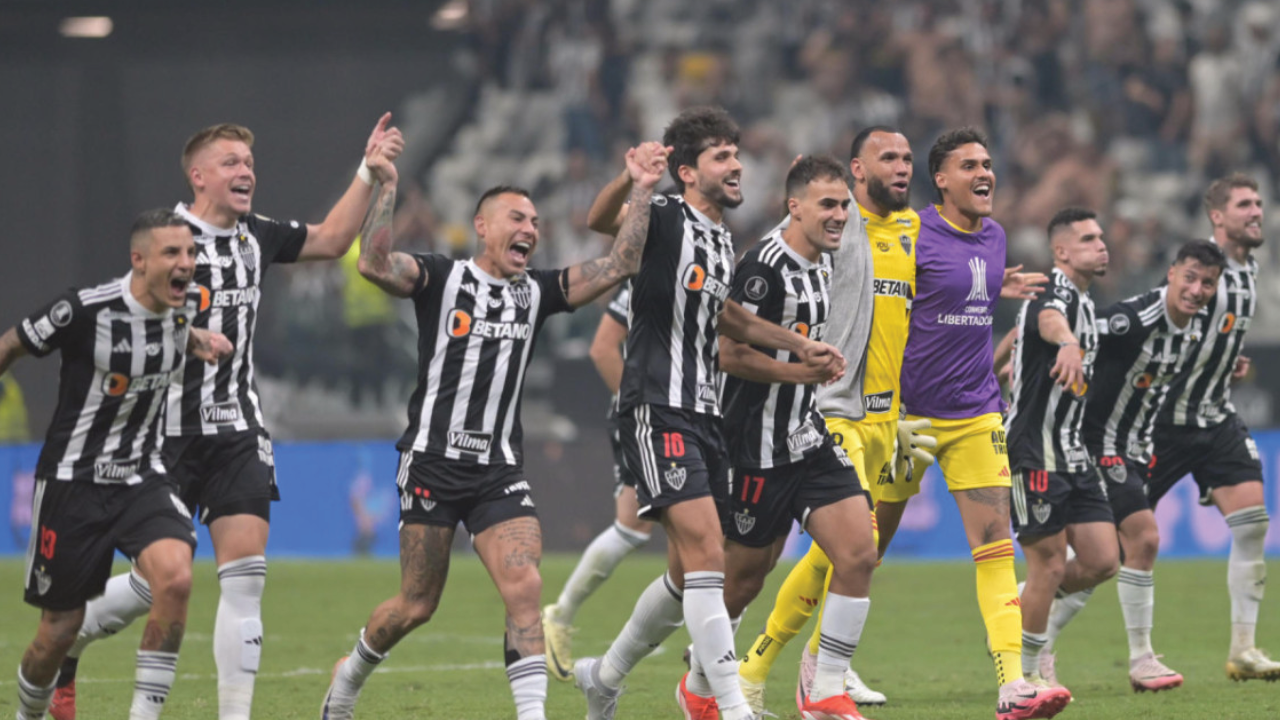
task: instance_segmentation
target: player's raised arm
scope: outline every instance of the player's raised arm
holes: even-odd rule
[[[623,171],[605,186],[596,197],[588,211],[587,222],[589,228],[596,232],[615,237],[619,231],[628,211],[627,201],[632,189],[632,178],[628,167],[624,167]],[[627,152],[627,159],[632,158],[635,148]]]
[[[566,298],[571,306],[577,307],[589,302],[638,271],[649,231],[650,214],[647,209],[654,189],[666,171],[666,159],[670,149],[656,142],[646,142],[627,153],[628,172],[632,180],[630,203],[640,211],[629,212],[617,234],[609,255],[570,267],[567,271]]]
[[[347,252],[355,238],[368,209],[373,187],[372,164],[375,156],[382,155],[392,162],[404,149],[403,137],[397,127],[387,127],[391,118],[389,111],[379,119],[366,144],[364,164],[344,194],[332,208],[321,224],[307,224],[307,237],[298,260],[334,259],[339,258]]]
[[[399,297],[409,297],[424,286],[429,278],[423,276],[424,270],[415,259],[408,254],[392,250],[394,239],[392,230],[398,175],[390,159],[379,153],[366,162],[371,172],[379,184],[379,192],[368,218],[360,233],[360,252],[357,267],[362,276],[389,294]]]
[[[22,344],[18,337],[16,328],[11,328],[0,336],[0,375],[7,371],[14,361],[19,358],[28,354],[27,350]]]

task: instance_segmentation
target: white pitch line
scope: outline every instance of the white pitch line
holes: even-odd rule
[[[373,671],[378,674],[388,674],[434,672],[449,672],[504,669],[505,665],[497,660],[476,663],[381,667]],[[259,673],[257,678],[303,678],[330,673],[331,669],[302,667],[279,673]],[[134,677],[103,678],[77,677],[76,684],[110,684],[135,682]],[[177,677],[182,681],[205,680],[217,680],[217,674],[182,674]],[[0,686],[16,685],[16,681],[0,681]]]

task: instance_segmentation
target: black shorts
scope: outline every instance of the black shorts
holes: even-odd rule
[[[1114,517],[1108,494],[1099,470],[1095,468],[1079,472],[1058,472],[1018,467],[1013,472],[1011,487],[1014,527],[1019,538],[1025,536],[1029,538],[1057,535],[1070,525],[1092,522],[1114,523]]]
[[[133,560],[149,545],[160,539],[178,539],[196,548],[196,534],[188,511],[166,479],[149,480],[135,485],[87,483],[37,479],[34,492],[31,537],[26,558],[25,601],[34,606],[55,611],[68,611],[83,607],[89,599],[102,593],[110,576],[114,551],[118,549]]]
[[[1175,484],[1188,474],[1192,475],[1200,490],[1202,504],[1211,504],[1210,493],[1216,488],[1234,486],[1245,482],[1262,480],[1262,468],[1256,444],[1242,420],[1233,413],[1227,420],[1211,428],[1160,425],[1156,429],[1154,435],[1155,450],[1154,465],[1149,482],[1149,498],[1153,507]]]
[[[662,406],[640,405],[619,416],[619,427],[625,462],[640,479],[636,486],[640,518],[659,520],[664,507],[708,496],[724,498],[730,473],[720,424],[720,417]]]
[[[621,492],[624,487],[636,487],[636,476],[627,465],[620,436],[619,423],[617,417],[610,417],[609,422],[609,434],[614,463],[613,471],[615,480],[614,494],[616,498]]]
[[[509,465],[487,465],[445,458],[437,455],[408,450],[402,452],[397,475],[401,524],[424,524],[454,527],[461,521],[473,536],[501,522],[520,517],[538,517],[522,467]]]
[[[1119,526],[1129,515],[1152,507],[1147,494],[1147,484],[1150,474],[1150,464],[1141,463],[1126,457],[1114,456],[1096,456],[1098,471],[1104,481],[1105,492],[1110,503],[1115,524]]]
[[[180,497],[202,524],[208,525],[218,518],[238,514],[249,514],[270,521],[270,503],[280,499],[276,481],[274,458],[270,437],[264,428],[217,435],[167,437],[163,445],[164,461],[172,479],[180,488]]]
[[[825,442],[800,462],[767,469],[734,468],[726,499],[717,505],[725,538],[748,547],[764,548],[789,533],[793,519],[805,527],[810,513],[819,508],[859,495],[869,498],[851,462],[843,450],[827,436]]]

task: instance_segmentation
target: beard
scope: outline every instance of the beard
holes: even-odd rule
[[[1246,230],[1242,229],[1239,233],[1232,234],[1228,233],[1228,238],[1232,241],[1247,248],[1252,249],[1260,247],[1264,243],[1264,238],[1260,236],[1256,238],[1250,236]]]
[[[744,199],[741,195],[737,198],[732,198],[728,196],[726,188],[721,182],[708,182],[704,183],[699,183],[698,189],[701,194],[714,202],[721,207],[727,209],[732,209],[741,205]]]
[[[876,177],[868,175],[867,180],[867,193],[870,199],[890,212],[896,212],[906,209],[909,204],[909,190],[899,197],[890,186]]]

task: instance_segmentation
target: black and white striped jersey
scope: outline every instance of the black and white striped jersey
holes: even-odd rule
[[[1012,467],[1057,472],[1083,472],[1093,465],[1084,444],[1082,428],[1085,405],[1084,399],[1065,389],[1050,376],[1060,350],[1058,345],[1045,341],[1040,334],[1038,319],[1043,310],[1055,310],[1063,315],[1077,340],[1082,357],[1085,387],[1079,390],[1086,392],[1091,378],[1098,345],[1094,304],[1087,292],[1082,293],[1061,269],[1053,268],[1050,287],[1036,299],[1023,302],[1017,320],[1018,334],[1013,348],[1012,385],[1010,406],[1006,420],[1009,460]]]
[[[58,401],[37,465],[36,477],[52,480],[136,484],[165,473],[161,457],[162,419],[167,392],[182,369],[196,301],[183,308],[155,314],[140,304],[129,290],[131,274],[93,288],[68,292],[17,326],[18,338],[30,353],[41,357],[60,350],[61,362]]]
[[[729,292],[734,266],[734,250],[729,231],[723,224],[717,224],[676,195],[655,195],[651,200],[649,230],[638,275],[633,277],[625,367],[620,392],[619,408],[622,413],[645,403],[719,416],[718,317]]]
[[[1166,305],[1167,287],[1161,287],[1099,311],[1097,319],[1099,345],[1092,382],[1086,397],[1085,430],[1086,444],[1095,457],[1121,456],[1142,464],[1150,461],[1152,449],[1152,432],[1156,416],[1167,396],[1171,381],[1189,361],[1203,335],[1208,316],[1203,310],[1191,319],[1185,328],[1178,328],[1168,316]]]
[[[631,282],[630,278],[622,283],[606,307],[605,313],[614,320],[626,328],[628,324],[628,316],[630,304],[631,288]],[[607,418],[612,423],[616,421],[618,410],[618,393],[611,395],[609,410]],[[617,431],[615,426],[613,432]]]
[[[484,465],[522,465],[522,432],[520,417],[523,383],[538,331],[550,314],[572,311],[561,286],[562,270],[532,270],[513,280],[494,278],[470,260],[456,261],[439,254],[414,254],[426,283],[413,294],[419,334],[419,382],[409,402],[409,425],[396,447],[402,451],[411,450]]]
[[[1158,424],[1165,424],[1206,428],[1217,426],[1236,412],[1230,401],[1231,375],[1242,350],[1245,336],[1257,309],[1257,260],[1251,257],[1243,265],[1229,259],[1228,266],[1222,273],[1215,296],[1206,308],[1209,317],[1206,335],[1187,367],[1173,380],[1166,402],[1157,419]]]
[[[165,432],[167,436],[213,435],[262,427],[263,419],[254,371],[253,346],[263,275],[270,264],[295,262],[307,238],[307,225],[296,221],[283,223],[258,215],[244,215],[232,229],[216,228],[192,214],[181,202],[174,210],[190,224],[198,251],[194,279],[201,294],[201,313],[194,319],[197,327],[224,334],[235,348],[231,356],[212,366],[193,358],[183,370],[181,383],[175,383],[169,392]]]
[[[798,462],[822,447],[826,424],[815,403],[815,387],[811,385],[767,384],[727,376],[724,390],[724,422],[731,461],[736,468],[768,469]],[[780,230],[771,234],[743,256],[736,269],[729,297],[757,316],[815,340],[822,340],[830,305],[831,257],[824,253],[818,263],[811,262],[786,245]],[[800,363],[800,359],[789,351],[758,347],[762,353],[781,362]]]

